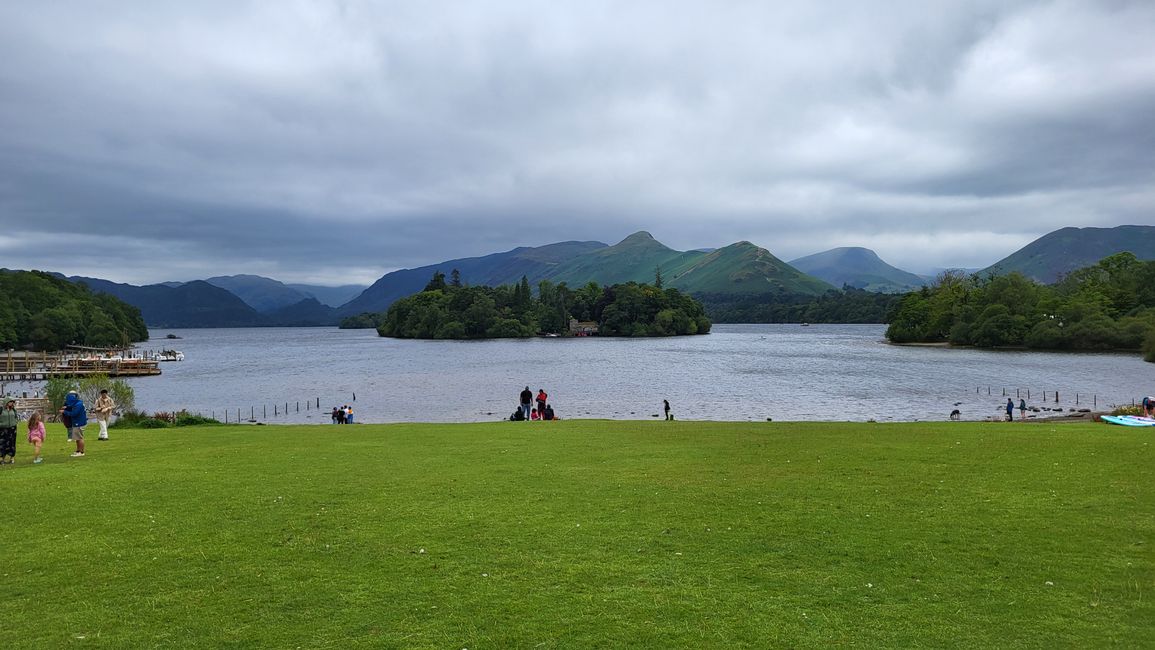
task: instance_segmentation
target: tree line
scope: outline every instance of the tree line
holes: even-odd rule
[[[71,282],[41,271],[16,271],[0,270],[0,348],[29,348],[37,350],[59,350],[70,344],[96,346],[118,346],[148,339],[148,331],[139,309],[107,294],[91,292],[87,286]]]
[[[850,323],[855,324],[887,322],[902,298],[901,294],[877,293],[845,285],[841,291],[831,290],[818,297],[807,294],[758,294],[750,295],[705,293],[694,295],[703,302],[711,318],[716,322],[731,323]]]
[[[1105,258],[1095,265],[1072,272],[1054,285],[1041,285],[1018,273],[987,277],[945,272],[930,286],[903,296],[885,334],[893,342],[942,342],[983,347],[1017,347],[1064,350],[1142,350],[1146,360],[1155,362],[1155,261],[1142,261],[1125,251]]]
[[[405,338],[450,339],[510,338],[568,333],[570,320],[596,322],[600,335],[619,336],[664,336],[708,333],[711,323],[701,303],[677,290],[632,282],[605,287],[592,282],[573,291],[564,283],[555,284],[545,279],[538,283],[535,296],[525,275],[518,284],[493,287],[463,285],[455,272],[448,283],[443,273],[437,272],[422,292],[397,300],[379,320],[377,328],[381,336]],[[360,315],[356,320],[373,322],[374,315]]]

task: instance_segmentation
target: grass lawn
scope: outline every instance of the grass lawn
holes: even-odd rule
[[[245,426],[113,431],[113,440],[99,443],[91,426],[88,457],[72,460],[60,426],[50,427],[44,465],[34,465],[22,430],[17,465],[0,467],[0,598],[2,647],[421,648],[817,647],[1155,647],[1155,431],[1097,424],[942,423],[922,424],[565,421],[450,425]]]

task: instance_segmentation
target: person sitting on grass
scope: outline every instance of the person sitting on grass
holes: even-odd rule
[[[42,462],[41,453],[41,448],[46,434],[42,415],[38,410],[29,417],[28,424],[28,442],[34,446],[34,456],[33,463],[38,464]]]
[[[539,421],[542,419],[540,414],[537,408],[532,408],[530,418],[531,421]]]
[[[549,420],[551,421],[557,419],[555,416],[554,410],[551,404],[547,404],[545,410],[543,417],[544,420]]]

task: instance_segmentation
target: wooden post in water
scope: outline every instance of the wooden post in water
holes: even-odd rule
[[[278,405],[275,404],[274,407],[274,416],[276,417],[278,414]]]
[[[1059,394],[1057,390],[1055,393],[1055,400],[1054,400],[1057,404],[1059,401]]]

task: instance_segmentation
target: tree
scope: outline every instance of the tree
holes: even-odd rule
[[[446,289],[445,275],[439,271],[435,271],[430,281],[422,291],[437,291]]]
[[[460,273],[458,269],[455,268],[451,270],[450,278],[451,276],[450,285],[455,288],[460,288],[462,285]]]
[[[655,277],[654,286],[659,289],[663,289],[663,277],[662,277],[660,265],[655,265]]]

